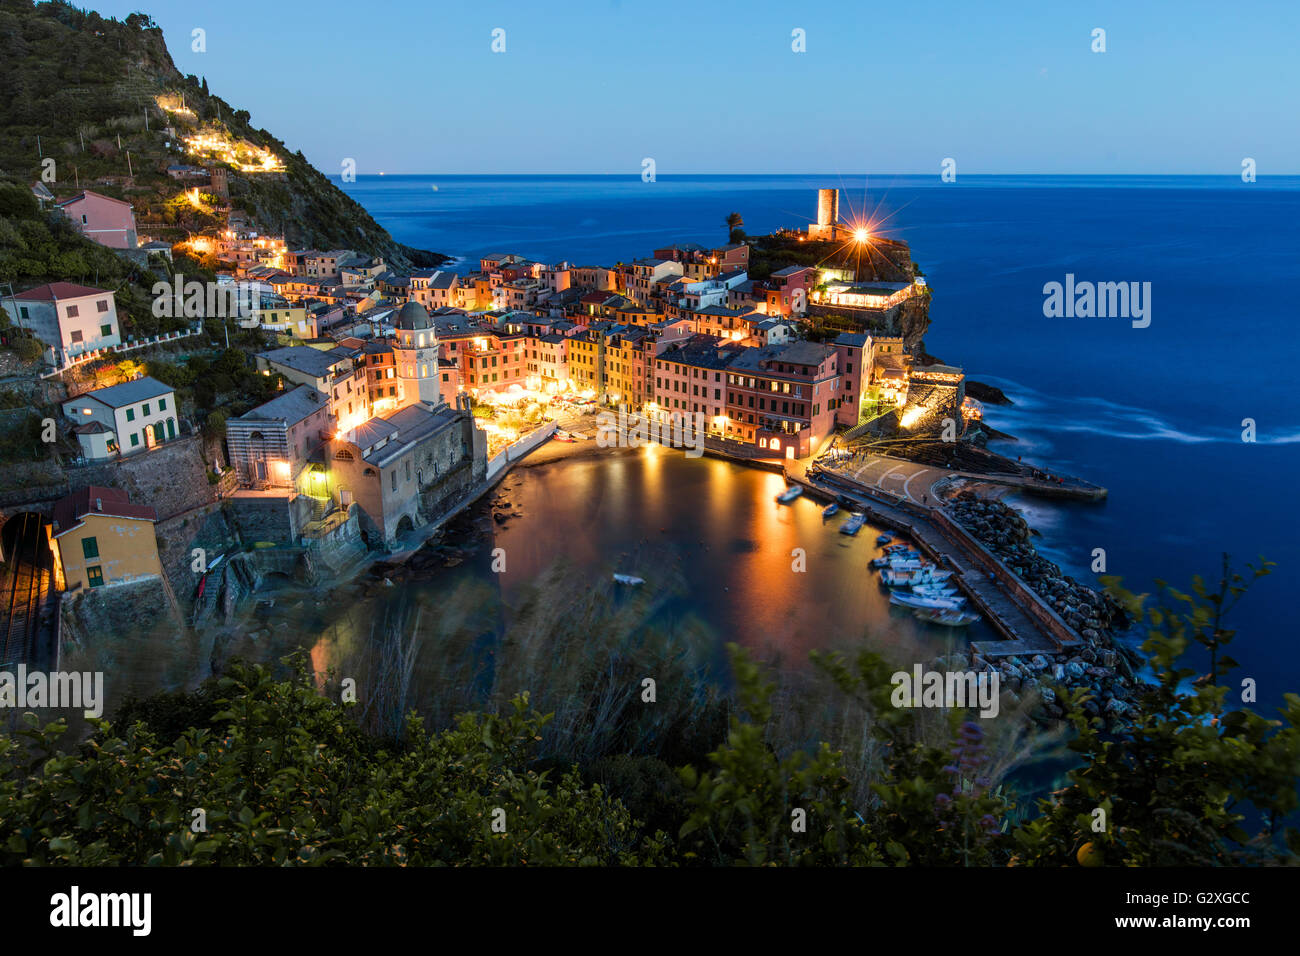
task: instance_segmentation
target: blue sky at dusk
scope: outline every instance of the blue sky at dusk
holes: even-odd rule
[[[562,4],[237,0],[200,4],[170,0],[87,0],[100,13],[121,18],[139,8],[160,23],[179,69],[206,77],[212,89],[329,173],[338,173],[343,157],[355,157],[358,173],[639,173],[643,157],[654,157],[659,173],[931,173],[952,156],[961,173],[1239,173],[1243,156],[1256,158],[1260,175],[1300,173],[1300,125],[1295,120],[1300,81],[1300,3],[1070,3],[1042,2],[878,4],[846,0],[800,3],[567,2]],[[207,53],[191,52],[191,29],[206,29]],[[506,30],[506,53],[491,52],[492,29]],[[1092,53],[1092,30],[1106,29],[1106,53]],[[807,53],[791,52],[793,29],[806,32]]]

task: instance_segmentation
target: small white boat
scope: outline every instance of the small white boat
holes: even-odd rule
[[[891,588],[910,587],[941,582],[951,575],[952,571],[939,571],[929,564],[919,567],[900,568],[891,566],[881,571],[881,581]]]
[[[956,627],[966,626],[980,620],[980,616],[974,613],[957,609],[918,608],[913,610],[913,614],[919,619],[926,622],[945,626]]]
[[[912,593],[926,596],[937,597],[955,597],[959,594],[958,589],[935,584],[922,584],[913,586]],[[966,600],[963,596],[962,600]]]
[[[832,502],[823,509],[822,514],[824,519],[832,516],[838,512],[840,506],[836,503]]]
[[[792,502],[802,494],[803,490],[801,486],[794,485],[789,487],[782,493],[775,497],[777,501],[784,504]]]
[[[839,529],[840,533],[852,536],[857,534],[866,522],[866,515],[856,514],[852,514],[848,520],[843,523]]]
[[[568,433],[571,439],[578,441],[583,441],[590,440],[590,436],[579,432],[571,432]]]
[[[895,543],[887,546],[882,549],[883,553],[887,554],[900,553],[916,553],[912,546],[902,543]]]
[[[629,585],[639,585],[645,583],[643,578],[624,574],[615,573],[613,576],[614,582]]]
[[[886,568],[880,572],[882,583],[891,588],[909,587],[915,584],[923,583],[929,579],[925,576],[924,569],[912,570],[902,570],[890,568]]]
[[[885,532],[877,537],[876,542],[879,545],[886,545],[893,540],[893,536],[891,532]]]
[[[555,440],[562,442],[570,443],[576,440],[564,430],[557,430],[554,434]]]
[[[911,608],[938,609],[956,610],[961,607],[957,602],[950,599],[940,598],[933,598],[895,591],[890,594],[890,603]]]

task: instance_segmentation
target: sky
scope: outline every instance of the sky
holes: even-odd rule
[[[120,19],[139,9],[160,24],[179,70],[207,78],[210,88],[329,174],[355,158],[357,173],[466,174],[641,173],[644,158],[654,159],[657,173],[935,173],[951,157],[959,174],[1239,174],[1245,157],[1256,160],[1259,175],[1300,173],[1300,55],[1300,2],[1056,2],[1005,0],[877,4],[856,0],[809,3],[620,0],[545,2],[293,0],[86,0],[86,5]],[[195,28],[205,31],[205,52],[192,50]],[[1105,52],[1094,52],[1096,29],[1104,30]],[[794,52],[796,30],[802,31],[804,52]]]

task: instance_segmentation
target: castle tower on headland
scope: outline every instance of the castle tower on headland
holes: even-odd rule
[[[838,189],[819,189],[818,194],[817,217],[816,224],[809,227],[808,233],[809,239],[820,240],[833,240],[839,238],[843,231],[843,227],[839,223],[838,198]]]
[[[401,406],[406,406],[421,403],[432,406],[441,405],[443,401],[440,394],[438,357],[439,346],[434,323],[425,307],[417,301],[411,299],[399,311],[395,325],[395,339],[393,347],[396,374],[401,384]]]

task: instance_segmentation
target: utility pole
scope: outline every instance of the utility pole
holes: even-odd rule
[[[43,153],[39,134],[37,135],[38,147],[38,158],[43,160]]]
[[[133,172],[132,165],[130,159],[130,154],[127,150],[126,157],[128,164],[129,177],[133,180]]]
[[[8,291],[8,296],[13,312],[14,321],[19,329],[23,329],[21,317],[21,313],[15,299],[12,286],[12,281],[4,284]]]

